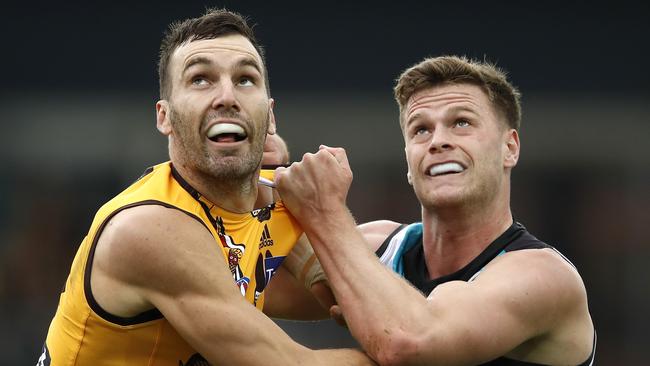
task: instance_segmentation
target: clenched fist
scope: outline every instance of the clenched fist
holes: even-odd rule
[[[283,202],[304,228],[315,225],[326,215],[335,215],[343,212],[347,212],[346,199],[353,176],[344,148],[333,148],[321,145],[318,152],[305,154],[300,162],[294,163],[289,168],[277,168],[275,175],[275,183]]]

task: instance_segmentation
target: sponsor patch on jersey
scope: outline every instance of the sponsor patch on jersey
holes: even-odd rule
[[[273,256],[270,250],[267,250],[264,257],[260,252],[256,265],[255,275],[256,285],[254,297],[254,304],[256,305],[259,298],[275,273],[282,263],[286,256]]]
[[[275,272],[278,269],[285,258],[285,256],[268,256],[264,259],[265,277],[265,282],[267,286]],[[267,251],[267,255],[269,255],[271,251]]]
[[[265,223],[259,243],[259,248],[260,250],[265,247],[268,247],[273,246],[274,243],[271,237],[268,227]]]
[[[252,211],[251,214],[254,217],[260,222],[268,221],[271,217],[271,212],[275,207],[275,203],[271,204],[271,205]]]

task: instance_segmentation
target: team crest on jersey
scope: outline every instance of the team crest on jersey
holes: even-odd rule
[[[38,360],[36,366],[50,366],[51,361],[49,353],[49,351],[46,344],[44,344],[43,347],[42,354],[40,355]]]
[[[254,298],[254,305],[256,305],[259,298],[275,273],[285,258],[285,256],[273,256],[270,250],[267,250],[264,256],[260,252],[256,265],[255,277],[256,283]]]
[[[239,264],[240,260],[242,259],[246,249],[245,244],[236,244],[233,238],[225,233],[225,229],[222,217],[217,217],[217,226],[220,242],[224,248],[228,248],[228,265],[237,286],[244,297],[251,279],[244,275]]]
[[[265,207],[251,211],[251,215],[254,217],[260,222],[268,221],[271,217],[271,213],[272,211],[275,207],[275,203],[273,203]]]
[[[204,359],[199,353],[195,353],[189,358],[187,362],[183,363],[183,362],[179,360],[179,366],[210,366],[210,365],[207,360]]]

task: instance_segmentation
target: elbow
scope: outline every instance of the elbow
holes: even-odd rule
[[[368,351],[380,366],[404,366],[421,364],[425,348],[421,336],[411,333],[405,332],[401,330],[391,332],[386,330],[374,350]]]

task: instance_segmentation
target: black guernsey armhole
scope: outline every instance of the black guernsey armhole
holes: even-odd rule
[[[163,318],[162,312],[155,308],[148,310],[133,317],[122,317],[111,314],[102,308],[97,302],[92,292],[90,280],[92,271],[92,266],[96,247],[100,236],[108,222],[117,214],[126,209],[146,205],[158,205],[179,210],[198,221],[209,230],[203,221],[198,217],[190,213],[179,208],[164,202],[155,200],[145,200],[127,205],[120,208],[111,213],[102,223],[95,234],[89,253],[84,271],[84,290],[87,303],[94,312],[106,321],[122,326],[134,325],[151,321]]]
[[[385,240],[382,244],[375,252],[375,253],[377,257],[381,257],[387,248],[389,244],[393,237],[405,227],[408,226],[405,224],[400,224]]]

